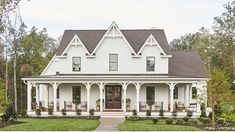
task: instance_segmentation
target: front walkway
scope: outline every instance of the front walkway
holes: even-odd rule
[[[124,122],[125,118],[119,117],[113,118],[115,117],[101,117],[100,122],[100,126],[95,130],[98,131],[118,131],[118,127],[120,123]]]

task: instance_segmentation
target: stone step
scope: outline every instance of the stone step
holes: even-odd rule
[[[117,117],[124,118],[125,117],[125,113],[123,112],[102,112],[101,115],[101,117]]]

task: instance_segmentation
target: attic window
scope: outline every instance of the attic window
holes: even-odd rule
[[[131,53],[131,55],[136,55],[133,53]]]
[[[165,55],[162,53],[160,53],[160,55]]]
[[[63,56],[67,56],[67,53],[64,53]]]

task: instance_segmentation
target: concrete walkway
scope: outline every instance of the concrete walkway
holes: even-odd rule
[[[124,122],[125,119],[120,117],[115,117],[117,118],[111,117],[102,117],[100,120],[100,126],[95,130],[98,131],[118,131],[118,125],[123,122]]]

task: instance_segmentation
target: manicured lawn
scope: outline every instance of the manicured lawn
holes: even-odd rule
[[[77,119],[39,119],[33,118],[29,119],[25,119],[21,118],[23,119],[18,119],[18,121],[27,122],[21,124],[13,125],[0,129],[0,131],[87,131],[94,130],[100,125],[99,120],[95,120]]]
[[[165,120],[161,119],[157,124],[153,124],[152,121],[152,120],[135,121],[126,121],[123,123],[119,125],[119,130],[122,131],[198,131],[202,130],[198,128],[193,126],[189,126],[175,125],[167,125],[165,124]]]

